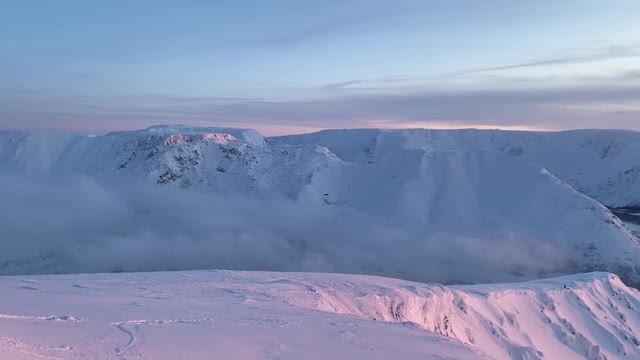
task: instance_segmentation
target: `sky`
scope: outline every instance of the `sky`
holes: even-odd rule
[[[270,0],[140,0],[80,1],[2,0],[0,12],[0,128],[94,133],[142,128],[155,124],[187,124],[254,128],[267,135],[308,132],[326,128],[404,127],[457,128],[463,127],[550,130],[582,128],[622,128],[640,130],[640,6],[636,0],[542,0],[525,2],[508,0]]]

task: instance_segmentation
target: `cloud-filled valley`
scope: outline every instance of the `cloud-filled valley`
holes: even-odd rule
[[[201,269],[209,268],[253,270],[339,272],[373,274],[427,281],[446,281],[473,282],[479,279],[508,279],[510,271],[531,275],[540,272],[556,273],[564,270],[566,249],[556,244],[524,242],[515,235],[498,238],[475,238],[429,230],[423,227],[407,228],[388,220],[345,209],[336,211],[327,207],[303,205],[281,199],[250,199],[244,196],[204,194],[182,189],[148,188],[141,186],[104,186],[88,176],[74,176],[35,178],[3,175],[0,179],[2,198],[0,205],[0,227],[4,230],[0,246],[0,267],[3,274],[71,273]],[[495,249],[490,255],[483,251],[488,247]]]
[[[599,270],[615,271],[632,284],[640,279],[633,258],[640,250],[637,239],[602,205],[580,193],[538,165],[547,150],[556,153],[555,140],[543,134],[481,131],[386,131],[372,130],[338,131],[280,138],[263,138],[253,131],[217,128],[157,127],[146,130],[92,137],[10,132],[0,134],[0,156],[5,170],[0,178],[0,229],[0,272],[9,274],[145,271],[217,268],[223,269],[334,272],[381,275],[428,282],[465,283],[514,281],[582,271]],[[635,133],[609,133],[615,143],[595,142],[589,133],[565,133],[564,145],[582,153],[586,160],[572,163],[576,171],[594,164],[590,157],[599,155],[607,147],[623,173],[635,164],[624,150],[635,145]],[[634,202],[632,186],[627,199],[620,190],[609,200]],[[547,163],[552,169],[564,161],[558,156]],[[571,168],[565,167],[564,178],[571,178]],[[588,177],[596,186],[601,179]],[[577,179],[576,186],[589,181]],[[599,193],[606,202],[607,191]]]

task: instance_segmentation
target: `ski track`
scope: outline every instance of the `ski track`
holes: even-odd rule
[[[140,324],[148,324],[148,322],[142,321],[132,321],[134,320],[120,323],[112,324],[114,327],[123,333],[128,337],[127,343],[121,346],[114,347],[114,352],[120,356],[126,356],[126,354],[131,352],[140,346],[144,345],[145,341],[144,337],[140,329]],[[132,330],[126,328],[131,324]]]

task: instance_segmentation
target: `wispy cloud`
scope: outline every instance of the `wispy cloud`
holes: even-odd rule
[[[562,129],[583,128],[628,128],[640,130],[640,87],[592,87],[533,90],[529,89],[492,91],[428,92],[424,91],[406,94],[362,94],[323,99],[270,101],[260,99],[152,96],[137,98],[104,98],[92,97],[60,99],[60,101],[11,103],[0,104],[0,111],[4,115],[0,120],[0,128],[33,128],[97,132],[118,129],[139,128],[158,123],[216,124],[245,127],[256,127],[261,131],[271,134],[288,129],[302,129],[372,127],[413,127],[446,126]]]
[[[640,57],[640,44],[633,44],[629,45],[621,45],[609,46],[592,50],[571,56],[560,57],[536,60],[499,66],[487,67],[474,69],[448,74],[448,76],[453,76],[470,74],[518,69],[557,65],[571,65],[612,59]]]
[[[356,79],[354,80],[343,81],[339,82],[326,84],[322,86],[322,88],[327,89],[340,89],[349,87],[353,85],[356,85],[361,84],[367,82],[367,80],[363,79]]]
[[[218,123],[232,126],[255,127],[266,133],[295,131],[336,127],[461,126],[565,129],[591,127],[626,128],[640,129],[640,112],[637,105],[640,101],[640,68],[609,69],[609,73],[574,76],[570,85],[559,84],[560,78],[529,78],[525,75],[514,75],[507,70],[554,66],[564,66],[620,58],[640,57],[640,44],[601,47],[567,56],[469,70],[429,77],[394,76],[375,79],[354,79],[331,83],[314,89],[294,89],[294,95],[277,100],[255,97],[164,96],[160,95],[108,97],[102,96],[60,96],[44,93],[10,93],[0,98],[0,128],[34,128],[98,132],[147,126],[156,123],[188,123],[203,124]],[[476,88],[446,87],[446,80],[466,76],[475,77],[483,86]],[[313,26],[314,31],[300,31],[300,36],[321,36],[323,26]],[[70,78],[79,81],[91,78],[93,73],[69,73]],[[367,19],[344,20],[344,26]],[[513,86],[519,83],[527,86]]]
[[[424,85],[429,83],[453,80],[461,78],[478,77],[487,78],[487,74],[494,73],[497,77],[502,72],[512,70],[527,69],[543,67],[562,67],[608,60],[632,58],[640,58],[640,44],[628,44],[624,45],[613,45],[591,49],[585,49],[563,56],[530,60],[522,62],[515,62],[501,65],[472,68],[447,73],[424,76],[416,75],[402,75],[363,79],[355,79],[325,84],[323,89],[344,90],[355,88],[376,88]],[[623,79],[638,78],[639,70],[633,71],[624,71],[614,74],[611,78]],[[578,76],[574,80],[591,80],[586,76]],[[519,77],[526,80],[526,74]]]
[[[384,19],[390,14],[385,13],[373,13],[369,14],[361,14],[329,19],[312,24],[302,28],[293,29],[289,32],[256,40],[250,45],[267,46],[288,46],[300,44],[312,40],[334,35],[344,36],[345,31],[353,31],[359,28],[363,25],[368,25],[373,22]]]

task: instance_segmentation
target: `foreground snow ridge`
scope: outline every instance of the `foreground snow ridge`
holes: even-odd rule
[[[231,359],[443,359],[640,359],[640,292],[624,285],[617,276],[609,273],[590,273],[522,283],[447,287],[372,276],[307,273],[279,273],[224,271],[171,272],[73,275],[0,278],[0,359],[63,358],[205,359],[213,356]]]

